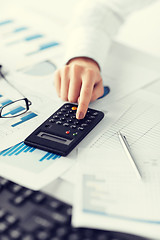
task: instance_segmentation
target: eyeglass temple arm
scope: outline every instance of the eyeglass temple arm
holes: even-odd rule
[[[8,80],[5,76],[2,71],[3,67],[0,63],[0,76],[13,88],[21,95],[25,98],[25,94],[24,96],[23,93],[17,88],[9,81]]]

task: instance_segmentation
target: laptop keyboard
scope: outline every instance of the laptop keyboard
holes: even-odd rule
[[[106,231],[84,228],[73,228],[71,225],[72,207],[65,203],[40,191],[34,191],[30,190],[1,177],[0,178],[0,240],[146,240],[143,238],[132,235],[114,232]]]

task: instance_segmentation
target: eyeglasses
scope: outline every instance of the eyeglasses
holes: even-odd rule
[[[29,108],[32,103],[32,102],[25,97],[16,87],[9,82],[2,71],[2,65],[0,65],[0,77],[2,77],[6,82],[20,93],[24,98],[13,101],[10,101],[2,106],[0,109],[0,118],[12,118],[17,117],[25,113],[29,110]]]

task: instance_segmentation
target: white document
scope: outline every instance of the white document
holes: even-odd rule
[[[0,48],[1,54],[1,64],[5,64],[9,69],[14,71],[23,69],[34,64],[54,57],[54,62],[57,66],[57,59],[63,55],[63,46],[62,42],[64,35],[64,25],[58,19],[52,20],[47,17],[42,15],[30,8],[20,3],[16,5],[10,3],[10,7],[8,9],[8,3],[0,12],[0,28],[1,44]]]
[[[86,149],[86,151],[79,155],[78,160],[79,164],[77,164],[77,183],[75,189],[74,209],[72,222],[75,227],[89,227],[124,232],[151,238],[152,239],[160,239],[160,208],[159,204],[160,198],[160,192],[159,175],[155,175],[154,182],[150,182],[140,181],[137,177],[129,161],[125,155],[123,149],[117,150],[107,150],[102,148],[100,149]]]
[[[126,98],[121,101],[126,107],[126,111],[122,115],[113,125],[106,129],[98,136],[96,140],[91,143],[91,147],[96,149],[100,148],[113,149],[117,148],[121,148],[121,144],[117,138],[117,132],[121,131],[123,135],[125,135],[130,146],[133,155],[136,160],[136,162],[140,169],[142,176],[147,180],[152,179],[152,175],[154,176],[155,171],[160,173],[160,166],[159,162],[160,150],[159,146],[160,142],[160,108],[159,110],[160,99],[158,93],[157,95],[149,92],[149,91],[144,89]]]

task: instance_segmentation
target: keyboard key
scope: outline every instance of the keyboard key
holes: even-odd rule
[[[4,218],[5,214],[6,216],[6,211],[0,208],[0,219]]]
[[[35,236],[34,238],[33,234],[28,234],[30,233],[26,234],[22,237],[22,239],[20,240],[35,240]]]
[[[82,239],[78,233],[73,233],[69,234],[69,235],[67,240],[82,240]]]
[[[108,237],[106,233],[101,233],[97,235],[96,240],[110,240],[109,234]]]
[[[52,219],[53,218],[50,218],[46,213],[45,215],[42,213],[34,212],[36,213],[32,213],[32,215],[28,217],[24,224],[23,225],[24,230],[28,232],[35,231],[37,229],[52,229],[52,231],[55,227],[55,224]]]
[[[5,232],[8,228],[8,224],[4,221],[0,221],[0,234]]]
[[[65,227],[61,227],[57,229],[56,232],[56,236],[60,238],[64,237],[68,234],[69,230],[69,228]]]
[[[23,187],[17,184],[14,184],[14,183],[10,185],[9,188],[11,192],[16,193],[14,194],[20,193],[20,192],[23,188]]]
[[[21,239],[22,235],[22,231],[18,228],[14,228],[10,230],[9,231],[8,235],[10,236],[12,240],[17,240]]]
[[[20,195],[21,196],[17,196],[13,199],[11,201],[14,205],[18,206],[24,204],[26,199],[25,197]]]
[[[0,177],[0,186],[3,186],[4,187],[8,185],[9,183],[10,182],[6,179]]]
[[[65,215],[66,215],[71,218],[72,212],[72,207],[68,206],[67,206],[63,207],[64,208],[60,211]]]
[[[50,236],[50,233],[44,230],[39,230],[36,234],[36,239],[39,240],[49,240]]]
[[[53,237],[51,237],[50,240],[61,240],[59,237],[55,236]]]
[[[61,213],[55,211],[55,212],[51,214],[53,215],[51,215],[53,220],[58,223],[61,224],[67,224],[69,222],[69,218],[65,215]]]
[[[35,203],[39,203],[39,204],[44,202],[46,198],[44,194],[39,192],[37,193],[35,193],[32,198],[32,199]]]
[[[11,238],[5,234],[2,234],[0,239],[3,240],[11,240]]]
[[[25,189],[22,194],[23,194],[24,197],[27,198],[33,195],[34,192],[33,191],[29,189]]]
[[[47,206],[51,208],[52,209],[56,210],[60,208],[62,205],[62,203],[60,201],[56,200],[50,200],[47,202]]]
[[[11,214],[7,214],[5,217],[6,222],[10,225],[12,225],[18,222],[18,218],[17,218]]]

